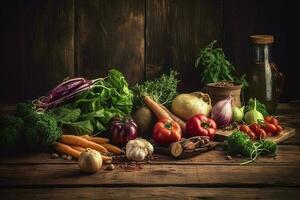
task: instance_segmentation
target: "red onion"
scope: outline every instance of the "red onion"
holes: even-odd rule
[[[224,126],[230,124],[232,120],[232,107],[231,103],[232,101],[232,97],[229,97],[224,100],[222,100],[218,102],[214,105],[212,109],[212,113],[211,115],[212,119],[216,122],[218,126]]]
[[[121,147],[125,146],[128,141],[137,138],[138,136],[137,126],[135,122],[130,118],[121,119],[120,117],[116,116],[117,117],[113,117],[110,121],[109,128],[110,137],[110,141],[114,144]]]

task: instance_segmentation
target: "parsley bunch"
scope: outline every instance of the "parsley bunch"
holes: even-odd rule
[[[236,77],[234,74],[235,69],[234,67],[226,58],[222,48],[216,48],[215,45],[217,41],[215,40],[209,44],[203,49],[202,48],[195,62],[195,67],[202,67],[202,70],[201,81],[206,84],[209,83],[213,83],[223,81],[229,81],[236,82],[242,84],[243,88],[248,86],[248,84],[246,80],[245,79],[245,74],[240,77]]]
[[[224,143],[223,147],[227,152],[228,154],[233,155],[242,154],[240,155],[246,156],[250,158],[251,159],[240,164],[242,165],[247,164],[254,161],[255,160],[261,155],[276,155],[277,151],[277,144],[271,141],[266,140],[262,140],[255,142],[254,142],[244,133],[240,131],[235,131],[230,135]]]

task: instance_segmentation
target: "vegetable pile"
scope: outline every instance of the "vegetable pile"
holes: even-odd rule
[[[80,169],[84,172],[95,173],[102,167],[102,163],[112,162],[113,156],[126,156],[127,160],[140,161],[150,157],[156,147],[167,147],[173,156],[177,158],[185,157],[190,153],[202,152],[214,148],[212,141],[218,128],[230,125],[235,123],[239,130],[234,132],[227,140],[224,145],[224,149],[231,155],[241,154],[250,158],[245,164],[253,161],[262,155],[276,154],[277,148],[275,143],[264,140],[267,136],[276,136],[283,130],[276,118],[269,116],[264,105],[255,99],[250,99],[246,107],[232,107],[232,97],[225,98],[217,103],[212,107],[210,98],[208,94],[200,92],[177,94],[177,85],[179,81],[176,77],[177,72],[171,70],[169,74],[165,74],[154,80],[135,85],[131,90],[122,73],[112,68],[109,72],[107,77],[90,80],[83,78],[75,78],[67,80],[55,87],[46,95],[32,102],[18,104],[15,115],[0,117],[0,151],[6,153],[12,153],[25,150],[39,151],[53,147],[55,152],[66,156],[70,159],[79,159]],[[239,81],[245,84],[243,77],[239,79],[233,76],[233,66],[226,60],[222,49],[214,47],[215,41],[202,50],[195,66],[204,65],[202,81],[207,82],[215,82],[221,80]],[[153,145],[146,140],[141,138],[153,138]],[[257,139],[260,141],[254,142],[250,139]],[[102,134],[108,134],[105,139]]]

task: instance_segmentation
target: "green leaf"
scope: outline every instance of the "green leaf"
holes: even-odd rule
[[[56,108],[52,110],[49,114],[50,114],[59,122],[76,122],[79,117],[81,113],[81,110],[79,109],[74,109],[61,106],[61,107]]]
[[[85,121],[71,122],[67,122],[63,123],[62,127],[64,131],[65,132],[69,134],[80,135],[88,134],[92,134],[94,130],[93,127],[93,126],[90,120],[83,120]]]

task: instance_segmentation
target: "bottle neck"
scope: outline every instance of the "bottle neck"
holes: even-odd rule
[[[271,44],[253,44],[252,47],[252,57],[254,62],[257,63],[268,63],[272,61],[271,50]]]

